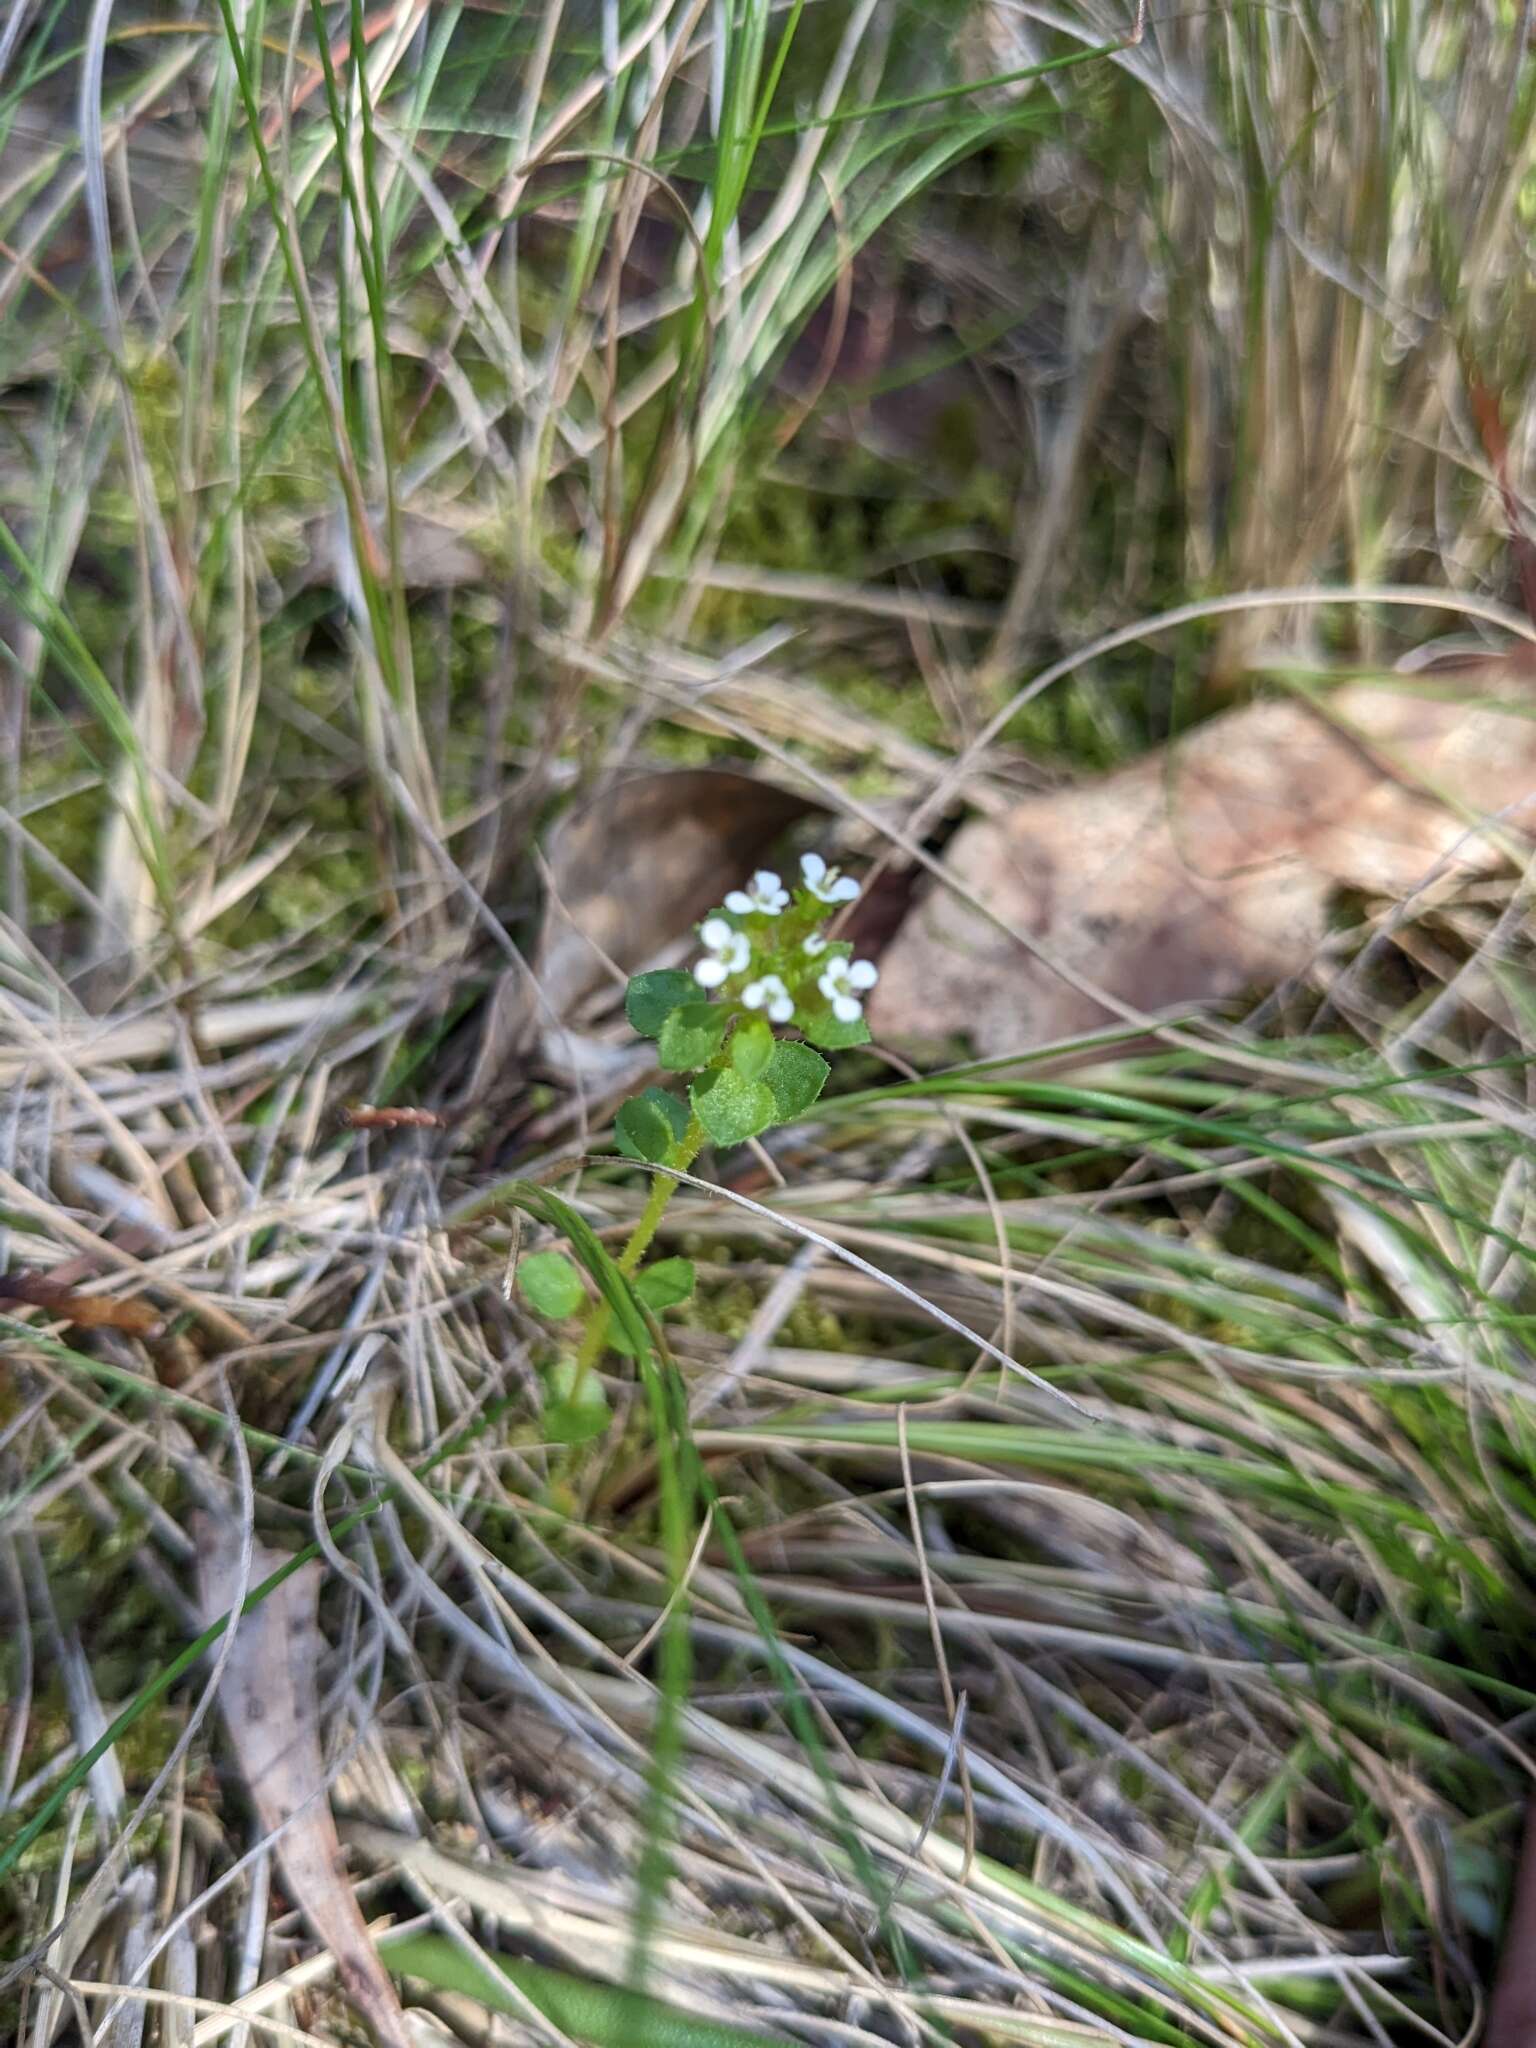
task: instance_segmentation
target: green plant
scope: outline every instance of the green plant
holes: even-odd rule
[[[858,884],[813,852],[801,856],[801,882],[788,889],[775,871],[759,870],[698,925],[703,953],[690,972],[667,968],[634,976],[626,993],[626,1015],[637,1033],[656,1042],[659,1066],[688,1080],[687,1104],[666,1087],[650,1086],[622,1106],[615,1121],[617,1147],[626,1157],[657,1169],[647,1202],[617,1262],[643,1307],[655,1314],[690,1298],[695,1278],[690,1261],[673,1257],[641,1266],[677,1186],[706,1142],[739,1144],[802,1116],[820,1097],[831,1068],[822,1054],[868,1043],[862,998],[876,984],[877,969],[831,933],[837,914],[858,898]],[[605,1346],[630,1351],[605,1302],[588,1310],[578,1349],[547,1368],[545,1425],[556,1440],[577,1444],[601,1433],[607,1422],[606,1400],[593,1369]],[[569,1321],[587,1309],[586,1293],[575,1265],[557,1250],[533,1252],[519,1267],[519,1286],[529,1305],[551,1321]],[[779,1029],[798,1029],[802,1037],[779,1037]]]

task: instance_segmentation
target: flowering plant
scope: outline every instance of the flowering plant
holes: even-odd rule
[[[801,883],[791,892],[772,871],[758,871],[744,889],[732,890],[698,928],[704,952],[689,974],[669,969],[641,975],[630,982],[625,1007],[635,1030],[657,1041],[659,1064],[668,1071],[698,1075],[689,1088],[689,1105],[704,1134],[719,1144],[738,1143],[803,1112],[818,1096],[830,1069],[815,1047],[833,1051],[869,1041],[861,1001],[878,974],[871,962],[853,959],[850,945],[826,938],[824,928],[835,909],[857,898],[859,885],[810,852],[801,858]],[[650,1089],[619,1112],[619,1146],[631,1156],[661,1164],[690,1122],[683,1103],[663,1089]],[[796,1025],[807,1043],[775,1038],[773,1026]]]
[[[813,852],[801,856],[801,880],[789,889],[773,871],[759,870],[744,888],[732,889],[697,929],[703,952],[690,971],[667,969],[637,975],[627,985],[626,1015],[638,1034],[656,1041],[658,1065],[669,1073],[690,1077],[686,1102],[669,1088],[652,1086],[620,1107],[616,1120],[617,1147],[627,1158],[664,1168],[617,1263],[641,1303],[654,1311],[686,1299],[694,1282],[688,1260],[673,1258],[640,1267],[678,1181],[707,1140],[723,1145],[740,1143],[802,1114],[819,1098],[831,1068],[823,1054],[869,1042],[862,1001],[877,980],[877,969],[824,929],[840,907],[857,899],[860,886]],[[601,1304],[590,1310],[578,1353],[561,1361],[550,1376],[546,1426],[570,1442],[596,1433],[607,1424],[606,1400],[592,1368],[605,1344],[628,1348],[612,1329],[608,1310]],[[522,1262],[520,1284],[531,1305],[556,1319],[588,1308],[578,1274],[560,1253],[539,1253]],[[774,1027],[793,1026],[800,1038],[778,1037]]]

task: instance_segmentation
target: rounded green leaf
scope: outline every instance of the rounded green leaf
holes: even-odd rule
[[[729,1012],[725,1007],[702,1002],[692,1002],[673,1009],[661,1027],[657,1056],[662,1067],[672,1071],[693,1071],[707,1064],[719,1047],[729,1021]]]
[[[592,1441],[603,1434],[611,1422],[611,1413],[605,1397],[601,1405],[579,1405],[568,1402],[546,1402],[542,1412],[543,1437],[546,1443],[575,1447]]]
[[[617,1148],[627,1157],[653,1163],[663,1162],[687,1129],[688,1113],[684,1105],[668,1091],[652,1086],[620,1107],[615,1120]]]
[[[632,1027],[643,1037],[658,1038],[667,1019],[681,1005],[697,999],[699,990],[691,975],[679,970],[658,970],[633,977],[628,984],[625,1000],[626,1015]]]
[[[544,1375],[545,1398],[542,1419],[547,1440],[572,1445],[588,1442],[605,1431],[612,1416],[606,1392],[597,1375],[589,1369],[578,1373],[576,1359],[568,1357],[557,1360]]]
[[[695,1284],[695,1269],[692,1260],[678,1256],[658,1260],[642,1269],[633,1282],[636,1294],[654,1313],[683,1303],[693,1295]]]
[[[775,1041],[771,1027],[766,1018],[753,1015],[739,1022],[731,1040],[730,1053],[731,1063],[736,1072],[749,1081],[761,1079],[772,1058]]]
[[[600,1380],[591,1368],[578,1369],[578,1361],[574,1356],[566,1355],[554,1361],[545,1372],[544,1382],[547,1398],[556,1401],[570,1401],[579,1406],[606,1406],[607,1397]]]
[[[729,1066],[712,1074],[691,1089],[693,1107],[710,1138],[719,1145],[739,1143],[768,1128],[777,1119],[774,1095],[762,1081],[746,1079]]]
[[[556,1320],[565,1319],[582,1311],[587,1306],[587,1296],[577,1269],[570,1259],[558,1251],[549,1250],[532,1253],[522,1259],[517,1268],[517,1284],[524,1298],[537,1313]]]
[[[871,1035],[867,1024],[862,1016],[848,1023],[837,1020],[829,1005],[813,1014],[804,1026],[805,1037],[813,1044],[828,1050],[842,1050],[870,1043]]]
[[[797,1041],[778,1041],[762,1079],[773,1095],[776,1106],[775,1122],[786,1123],[803,1114],[818,1098],[831,1071],[828,1062],[809,1046]]]
[[[641,1270],[631,1282],[635,1293],[644,1306],[655,1314],[690,1299],[695,1287],[695,1271],[692,1261],[684,1257],[670,1257],[652,1263]],[[610,1325],[607,1340],[611,1347],[626,1357],[633,1356],[634,1348],[615,1322]]]

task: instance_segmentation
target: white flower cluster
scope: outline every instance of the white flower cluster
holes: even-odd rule
[[[753,939],[718,913],[705,920],[698,933],[706,952],[693,968],[693,978],[703,988],[712,990],[747,972],[754,962]],[[838,1022],[851,1025],[862,1016],[862,997],[875,985],[879,974],[873,963],[835,953],[828,958],[814,985]],[[762,971],[739,990],[740,1000],[749,1009],[762,1011],[772,1023],[787,1024],[795,1017],[796,995],[785,976],[799,980],[792,960],[782,959],[783,946],[763,945]],[[776,872],[759,869],[744,888],[731,890],[724,898],[724,909],[736,917],[778,918],[791,908],[791,896]],[[860,893],[859,884],[829,865],[819,853],[808,853],[800,857],[803,896],[798,919],[806,917],[806,899],[830,908],[854,902]],[[828,952],[829,941],[817,930],[802,937],[795,951],[811,961]],[[784,935],[793,943],[793,931]]]

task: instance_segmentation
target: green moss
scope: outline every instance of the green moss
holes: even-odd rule
[[[721,765],[721,751],[718,737],[696,729],[670,724],[659,724],[647,734],[647,748],[662,761],[682,767],[711,767]]]
[[[995,600],[1004,594],[1013,484],[995,468],[975,460],[976,425],[967,407],[957,402],[939,413],[938,439],[954,458],[938,455],[919,481],[915,465],[807,431],[807,451],[776,459],[770,446],[744,452],[735,470],[730,505],[715,552],[721,562],[790,575],[803,574],[900,589],[915,581],[899,564],[920,559],[920,587],[956,597]],[[945,742],[944,727],[899,625],[873,621],[848,646],[826,650],[814,661],[815,678],[831,697],[928,746]],[[706,645],[728,651],[786,618],[817,616],[799,603],[770,595],[708,589],[694,614],[694,636]],[[685,729],[664,727],[652,740],[667,759],[690,765],[719,760],[719,740]],[[878,761],[833,764],[857,794],[888,794],[892,778]],[[659,578],[641,593],[635,610],[643,622],[659,626],[675,603],[676,585]],[[545,555],[552,568],[574,569],[569,546],[550,541]],[[935,532],[964,535],[951,549],[932,550]]]
[[[829,1308],[818,1304],[808,1295],[802,1295],[783,1326],[784,1342],[796,1348],[841,1352],[856,1348],[850,1341],[843,1320]]]
[[[112,803],[103,783],[63,794],[79,776],[82,758],[64,735],[55,731],[24,752],[20,770],[20,791],[23,801],[33,804],[25,820],[28,833],[68,872],[89,883],[97,863],[100,837]],[[27,862],[30,920],[37,928],[61,923],[81,915],[79,901],[38,861]],[[62,792],[50,800],[51,791]]]

